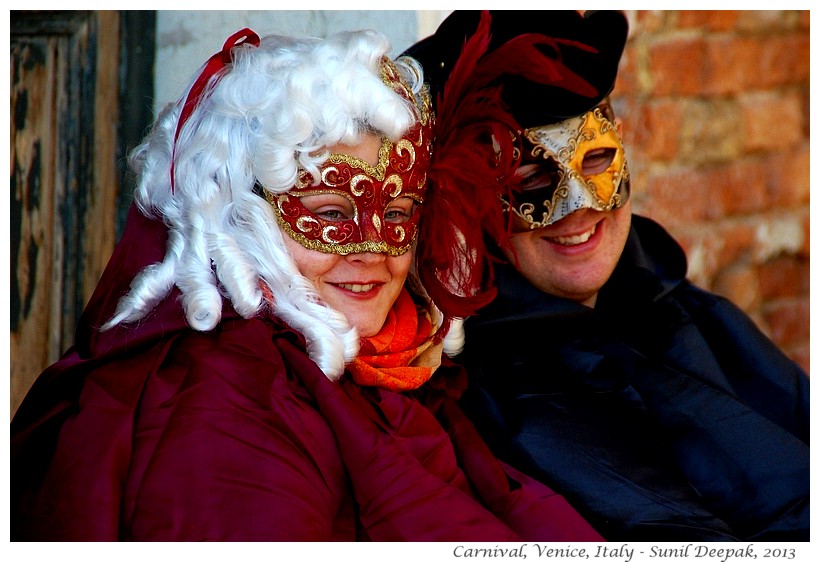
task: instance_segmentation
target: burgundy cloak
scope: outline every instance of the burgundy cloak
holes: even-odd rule
[[[132,207],[127,228],[79,324],[75,346],[38,378],[11,423],[11,540],[116,540],[327,541],[331,540],[492,541],[596,541],[602,539],[558,494],[496,460],[455,402],[464,387],[464,373],[453,365],[443,366],[426,385],[410,394],[354,385],[348,376],[332,384],[306,354],[303,338],[272,315],[243,320],[226,304],[220,326],[206,334],[187,327],[176,290],[142,322],[100,333],[97,328],[111,315],[134,275],[145,265],[162,260],[167,232],[162,224],[145,218]]]

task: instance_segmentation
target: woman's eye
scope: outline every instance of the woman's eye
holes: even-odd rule
[[[389,222],[405,222],[409,219],[409,215],[405,211],[399,210],[394,209],[392,210],[387,210],[385,213],[385,219]]]
[[[347,220],[352,217],[347,217],[345,213],[341,210],[337,209],[327,209],[321,210],[321,209],[314,212],[317,216],[323,219],[330,221],[338,221]]]
[[[386,221],[393,223],[403,223],[409,221],[412,216],[415,204],[410,198],[403,198],[398,200],[392,205],[385,210],[384,217]]]
[[[612,148],[602,148],[589,151],[584,157],[582,164],[582,173],[586,176],[591,176],[599,174],[607,170],[616,156],[616,149]]]
[[[355,212],[352,203],[342,195],[331,193],[306,196],[300,199],[303,206],[309,211],[321,219],[329,221],[338,221],[349,220],[353,218]]]

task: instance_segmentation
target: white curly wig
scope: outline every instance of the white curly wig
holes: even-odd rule
[[[376,31],[344,32],[326,39],[264,36],[258,47],[246,44],[233,49],[233,62],[215,77],[173,142],[185,96],[165,108],[143,143],[130,154],[129,163],[138,176],[135,200],[143,215],[162,219],[170,230],[165,259],[140,271],[104,329],[142,319],[177,285],[187,322],[195,330],[210,331],[220,322],[223,297],[229,299],[237,313],[248,319],[258,313],[264,305],[259,279],[268,285],[274,297],[274,313],[305,336],[309,355],[330,379],[337,379],[358,352],[358,335],[341,313],[323,304],[312,284],[301,275],[286,247],[271,206],[254,188],[258,184],[275,193],[287,192],[295,185],[299,166],[314,174],[327,155],[318,152],[328,145],[360,143],[364,133],[375,132],[396,140],[420,118],[416,108],[384,84],[379,77],[380,59],[390,51],[390,43]],[[394,61],[400,73],[417,96],[422,90],[421,67],[412,59],[404,57]],[[173,192],[171,181],[172,156],[175,162]]]

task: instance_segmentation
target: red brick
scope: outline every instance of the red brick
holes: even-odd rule
[[[791,208],[810,205],[810,148],[807,143],[796,148],[792,151],[781,151],[773,154],[764,161],[769,205],[773,207],[784,208]]]
[[[626,46],[619,64],[619,69],[614,88],[614,91],[617,96],[623,96],[636,95],[641,93],[641,89],[639,79],[639,64],[638,60],[640,56],[641,44],[635,41],[629,41]]]
[[[808,260],[798,258],[794,256],[781,256],[762,264],[759,268],[759,285],[761,298],[765,300],[799,296],[804,295],[808,296],[810,289],[810,269]]]
[[[674,171],[661,171],[653,173],[648,182],[645,190],[647,207],[669,225],[687,224],[707,220],[712,221],[727,217],[747,215],[767,209],[765,171],[761,165],[755,162],[740,161],[717,167],[697,169],[687,168]]]
[[[678,135],[681,129],[682,106],[674,101],[653,101],[635,108],[631,119],[623,122],[624,141],[627,146],[633,146],[641,152],[641,157],[650,159],[657,162],[664,162],[676,159],[679,149]]]
[[[810,28],[810,11],[806,10],[801,10],[798,14],[798,29],[809,30]]]
[[[810,137],[810,117],[811,98],[809,92],[808,84],[803,90],[802,88],[800,93],[801,101],[801,111],[803,115],[803,126],[802,135],[807,141]]]
[[[697,171],[689,169],[655,172],[650,175],[645,188],[647,199],[647,206],[653,216],[657,216],[662,224],[669,226],[673,226],[689,224],[703,220],[708,215],[710,202],[710,195],[707,190],[703,188],[700,176]]]
[[[734,263],[747,263],[754,247],[755,241],[755,235],[753,226],[745,222],[733,221],[720,224],[713,224],[706,226],[679,225],[669,230],[686,251],[692,275],[697,277],[700,284],[706,288],[713,288],[716,279],[720,272],[731,268]]]
[[[769,32],[769,33],[789,27],[789,13],[781,10],[745,10],[738,12],[739,16],[737,22],[736,29],[741,31],[752,32]]]
[[[755,234],[753,225],[748,221],[725,221],[715,226],[711,235],[713,250],[712,260],[715,272],[710,275],[713,279],[719,271],[737,263],[747,264],[751,258],[755,244]]]
[[[735,11],[721,10],[682,10],[677,13],[677,26],[680,28],[697,28],[712,31],[726,31],[731,29],[735,26],[739,16],[739,12]]]
[[[702,93],[710,95],[723,95],[745,91],[757,72],[759,55],[761,50],[759,42],[752,38],[741,38],[731,35],[711,39],[705,43],[704,57],[702,73]]]
[[[809,338],[809,300],[807,296],[799,299],[788,299],[773,301],[763,306],[763,313],[770,330],[772,340],[782,347],[786,347],[792,344],[805,341]]]
[[[680,94],[687,95],[693,95],[700,92],[702,81],[705,45],[704,41],[701,37],[664,39],[649,46],[649,70],[653,86],[653,93],[657,96]]]
[[[732,162],[703,172],[704,187],[711,194],[707,217],[713,219],[735,216],[746,215],[767,209],[767,197],[766,168],[758,161],[746,159]]]
[[[704,59],[702,73],[702,92],[711,95],[718,95],[743,92],[748,90],[808,83],[810,70],[809,57],[810,42],[808,34],[800,32],[782,36],[760,35],[749,37],[739,37],[735,35],[724,35],[706,40],[704,44]]]
[[[631,33],[635,37],[660,31],[668,25],[668,21],[672,12],[665,10],[636,10],[630,19],[630,23],[632,28]]]
[[[741,136],[742,115],[736,103],[722,99],[711,100],[685,100],[677,101],[682,113],[678,135],[680,143],[679,158],[681,164],[690,166],[695,165],[712,164],[736,158],[743,153],[743,140]]]
[[[743,260],[747,259],[755,243],[755,228],[754,221],[750,220],[744,221],[727,221],[720,226],[716,235],[723,240],[721,254],[719,258],[720,263],[727,264],[739,260]]]
[[[797,253],[798,257],[809,259],[810,255],[810,213],[808,209],[805,209],[800,217],[801,227],[803,234],[803,242]]]
[[[745,311],[751,310],[759,306],[761,298],[756,268],[747,264],[734,264],[716,274],[712,284],[712,290],[716,293],[724,296]]]
[[[774,91],[769,93],[748,95],[740,97],[740,106],[743,114],[742,123],[742,129],[745,141],[745,149],[750,152],[764,150],[780,150],[787,149],[799,143],[802,139],[803,117],[801,98],[798,94],[777,95]]]
[[[739,80],[739,92],[743,89],[759,89],[808,84],[810,73],[810,43],[808,33],[796,32],[781,36],[764,35],[744,40],[747,45],[747,50],[742,56],[735,59],[735,64],[741,68]]]

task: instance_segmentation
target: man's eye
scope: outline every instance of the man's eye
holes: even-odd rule
[[[616,149],[612,148],[602,148],[589,151],[584,157],[582,164],[582,173],[586,176],[591,176],[599,174],[607,170],[616,156]]]
[[[539,189],[549,187],[552,185],[552,177],[548,174],[534,174],[523,179],[521,186],[525,191]]]
[[[516,173],[519,177],[518,184],[518,188],[523,192],[547,189],[554,189],[559,182],[558,171],[558,166],[551,157],[541,162],[534,164],[533,163],[524,165],[519,168]]]

